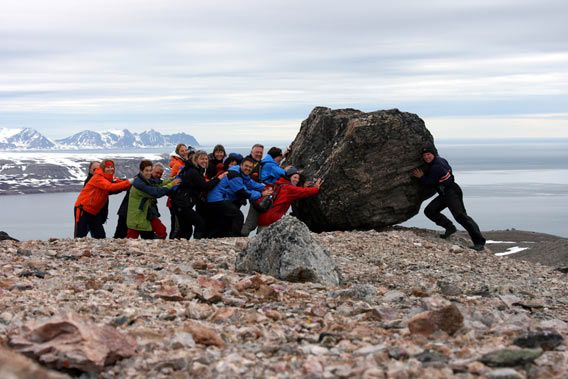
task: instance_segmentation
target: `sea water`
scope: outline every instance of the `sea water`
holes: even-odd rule
[[[445,141],[437,144],[440,155],[448,159],[454,170],[456,180],[462,188],[467,211],[477,222],[482,230],[519,229],[554,234],[568,238],[568,229],[565,225],[568,221],[568,141],[532,141],[469,143]],[[79,193],[48,193],[41,194],[0,196],[0,229],[20,240],[58,238],[71,238],[73,234],[73,205]],[[116,213],[124,194],[110,195],[109,218],[105,227],[108,237],[113,235],[117,218]],[[427,201],[423,205],[420,213],[401,225],[440,229],[422,214]],[[165,199],[160,199],[159,204],[162,220],[169,230],[169,212],[165,205]],[[226,150],[245,153],[244,147]]]

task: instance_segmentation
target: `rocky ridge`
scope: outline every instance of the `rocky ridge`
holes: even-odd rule
[[[269,276],[244,274],[235,271],[235,259],[248,243],[246,238],[191,241],[96,240],[2,241],[0,247],[0,345],[9,346],[31,323],[69,313],[101,326],[110,326],[135,339],[137,347],[134,355],[105,366],[102,371],[89,374],[107,378],[231,377],[394,378],[426,377],[495,378],[565,378],[568,374],[568,294],[565,274],[546,266],[494,256],[491,252],[477,253],[467,248],[465,240],[441,241],[435,237],[406,230],[393,230],[382,232],[332,232],[312,235],[330,253],[343,277],[341,286],[284,282]]]

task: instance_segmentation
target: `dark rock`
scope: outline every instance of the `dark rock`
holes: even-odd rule
[[[462,291],[460,287],[452,283],[447,282],[443,281],[438,281],[437,284],[439,288],[441,293],[446,296],[458,296],[462,294]]]
[[[426,364],[438,362],[447,363],[449,358],[437,352],[428,350],[425,350],[425,351],[421,353],[414,356],[414,358],[423,363],[424,364]]]
[[[302,124],[300,131],[293,143],[286,161],[302,169],[307,178],[323,178],[323,184],[317,197],[303,200],[293,207],[294,213],[314,231],[369,229],[379,228],[400,223],[416,215],[425,196],[417,181],[410,174],[412,170],[421,164],[421,147],[433,143],[433,138],[420,118],[414,114],[402,112],[396,109],[366,113],[352,109],[333,110],[317,106]]]
[[[513,342],[515,345],[526,348],[541,348],[544,350],[552,350],[558,346],[563,342],[564,338],[557,332],[553,330],[544,330],[546,331],[531,332],[523,336],[516,338]]]
[[[509,367],[523,365],[527,363],[531,363],[536,359],[542,355],[543,351],[542,349],[503,349],[491,352],[482,356],[480,361],[486,365],[492,367]]]
[[[294,282],[316,282],[333,285],[338,285],[341,280],[341,276],[329,253],[313,238],[305,224],[291,216],[285,216],[253,238],[245,250],[239,253],[235,264],[237,271],[252,273],[257,272],[273,276],[279,279]]]
[[[409,358],[409,355],[407,351],[399,347],[395,346],[394,347],[390,347],[387,349],[389,357],[396,360],[404,360]]]
[[[30,256],[32,255],[32,251],[28,249],[17,249],[16,255],[21,256]]]
[[[10,236],[5,232],[4,231],[0,231],[0,241],[5,240],[10,240],[14,241],[19,242],[18,240]]]
[[[45,278],[46,274],[46,272],[38,269],[33,269],[29,270],[25,270],[19,273],[18,276],[21,277],[29,277],[34,276],[38,278]]]

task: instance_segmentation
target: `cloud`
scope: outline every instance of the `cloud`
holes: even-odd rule
[[[48,135],[76,129],[78,124],[110,125],[138,130],[162,126],[165,118],[170,126],[212,122],[211,135],[231,133],[241,120],[253,121],[248,125],[285,124],[305,118],[314,106],[353,107],[365,110],[397,107],[429,117],[454,117],[482,117],[496,113],[514,115],[514,104],[525,113],[562,112],[567,99],[568,77],[568,54],[564,37],[568,32],[564,18],[568,5],[564,1],[494,1],[460,2],[441,0],[426,3],[418,1],[393,2],[355,0],[346,4],[320,1],[221,1],[208,3],[193,1],[119,1],[96,0],[86,3],[58,0],[49,2],[24,0],[5,4],[0,15],[0,125],[32,126]],[[290,132],[283,125],[285,133],[271,127],[270,131],[275,136]],[[539,99],[552,99],[546,110]],[[247,128],[242,135],[255,135]]]

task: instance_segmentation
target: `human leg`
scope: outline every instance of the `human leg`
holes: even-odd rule
[[[74,207],[74,216],[75,220],[74,231],[74,238],[80,238],[88,236],[89,228],[88,217],[88,213],[84,212],[81,208]]]
[[[127,231],[126,238],[129,239],[136,239],[140,236],[140,232],[136,230],[128,228],[127,227]]]
[[[165,239],[167,236],[167,231],[165,226],[161,221],[159,218],[155,218],[151,220],[152,231],[156,234],[157,237],[161,239]]]
[[[192,209],[185,207],[175,207],[175,211],[176,219],[178,230],[176,233],[176,238],[190,239],[193,233],[193,229],[191,219],[190,210]]]
[[[250,201],[249,202],[249,210],[247,214],[246,221],[245,220],[241,231],[241,235],[244,236],[248,236],[251,232],[257,228],[258,222],[258,218],[259,214],[257,210],[253,207]]]
[[[448,208],[457,222],[467,231],[475,246],[483,247],[486,241],[481,232],[477,224],[467,213],[463,200],[463,193],[460,187],[456,183],[450,188],[448,189],[445,196]]]
[[[117,224],[113,238],[117,239],[120,238],[126,238],[128,229],[126,222],[126,216],[120,215],[119,215],[118,219]]]
[[[432,221],[437,225],[449,230],[455,229],[455,227],[451,221],[447,217],[441,213],[447,206],[445,198],[441,196],[438,196],[428,204],[424,211],[424,215]]]

